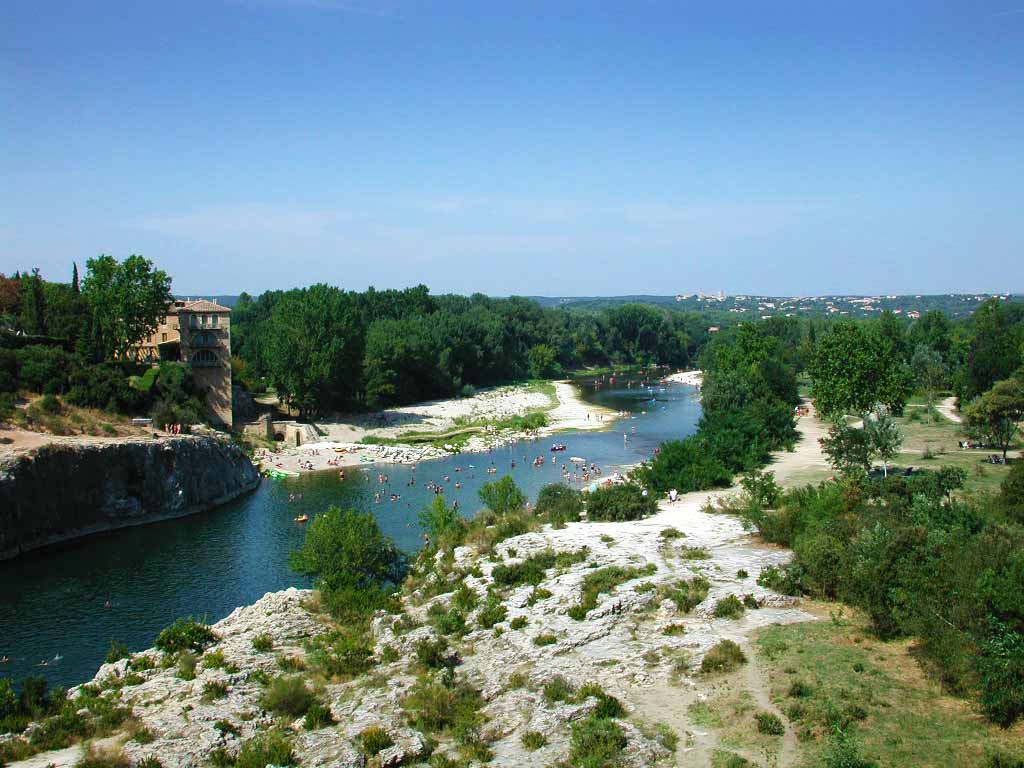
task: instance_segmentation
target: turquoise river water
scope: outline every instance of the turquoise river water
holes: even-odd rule
[[[151,646],[158,631],[179,616],[195,616],[213,622],[268,592],[309,583],[288,569],[288,553],[300,545],[305,529],[293,519],[300,514],[315,515],[331,504],[373,510],[381,527],[403,549],[410,552],[421,546],[422,534],[416,523],[417,511],[434,498],[426,483],[443,484],[449,502],[457,499],[466,515],[478,509],[477,492],[482,484],[508,474],[533,499],[546,483],[562,482],[561,467],[572,455],[598,464],[606,475],[650,457],[660,442],[693,434],[701,412],[695,388],[677,384],[647,386],[617,378],[614,386],[583,381],[580,386],[587,401],[630,413],[604,432],[569,432],[545,439],[522,442],[486,453],[466,453],[417,465],[415,472],[411,466],[384,464],[349,469],[343,482],[333,470],[286,480],[265,480],[253,493],[208,513],[91,536],[0,563],[0,654],[11,659],[0,667],[0,676],[20,679],[27,674],[43,674],[52,684],[73,685],[93,677],[113,638],[137,651]],[[373,503],[381,472],[389,476],[381,504]],[[553,465],[549,448],[555,440],[568,446]],[[541,468],[530,464],[537,455],[547,459]],[[386,501],[392,492],[401,496],[399,501]]]

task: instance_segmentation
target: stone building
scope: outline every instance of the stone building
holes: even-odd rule
[[[232,427],[232,384],[230,356],[230,308],[205,299],[193,300],[176,299],[169,305],[167,314],[156,330],[136,351],[137,358],[143,362],[157,363],[163,359],[187,363],[192,370],[196,385],[203,391],[211,419],[222,426]]]

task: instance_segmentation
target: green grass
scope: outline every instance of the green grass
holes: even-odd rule
[[[818,759],[826,747],[826,735],[837,725],[855,734],[863,758],[876,761],[879,765],[906,768],[984,765],[985,751],[1001,749],[1013,755],[1024,749],[1024,736],[1019,728],[1006,731],[985,723],[966,702],[943,694],[937,681],[927,678],[913,657],[909,641],[881,642],[868,634],[865,622],[856,614],[840,624],[824,621],[764,628],[757,633],[758,661],[768,669],[772,698],[793,724],[809,764]]]
[[[985,449],[961,450],[957,443],[965,438],[961,425],[942,417],[936,422],[926,415],[919,421],[908,418],[914,409],[908,409],[907,414],[896,420],[904,434],[903,450],[892,464],[900,467],[911,466],[926,469],[937,469],[943,466],[957,466],[963,468],[967,474],[963,495],[969,495],[979,492],[996,492],[1009,470],[1009,466],[988,464],[984,462],[988,455],[999,451]],[[926,452],[933,454],[934,458],[923,458]]]

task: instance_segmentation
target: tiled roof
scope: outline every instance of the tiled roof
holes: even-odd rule
[[[231,312],[230,308],[221,305],[205,299],[191,301],[186,301],[184,306],[179,308],[178,311],[199,312]]]

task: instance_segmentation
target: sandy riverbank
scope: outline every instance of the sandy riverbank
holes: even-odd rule
[[[702,382],[702,371],[697,370],[693,371],[686,371],[675,373],[664,378],[668,381],[696,386],[701,386]]]
[[[360,443],[366,437],[400,441],[402,433],[413,431],[442,435],[456,431],[468,423],[502,420],[547,408],[548,425],[532,433],[509,430],[499,431],[484,429],[470,438],[460,450],[467,452],[479,452],[495,446],[539,435],[547,435],[569,430],[597,430],[611,427],[618,415],[610,409],[586,403],[575,386],[567,381],[553,382],[555,401],[539,387],[527,385],[504,386],[484,391],[470,398],[433,401],[315,425],[324,433],[322,441],[275,452],[260,451],[256,457],[261,469],[298,473],[348,467],[377,462],[414,463],[443,457],[457,451],[421,444],[401,444],[377,445]]]

